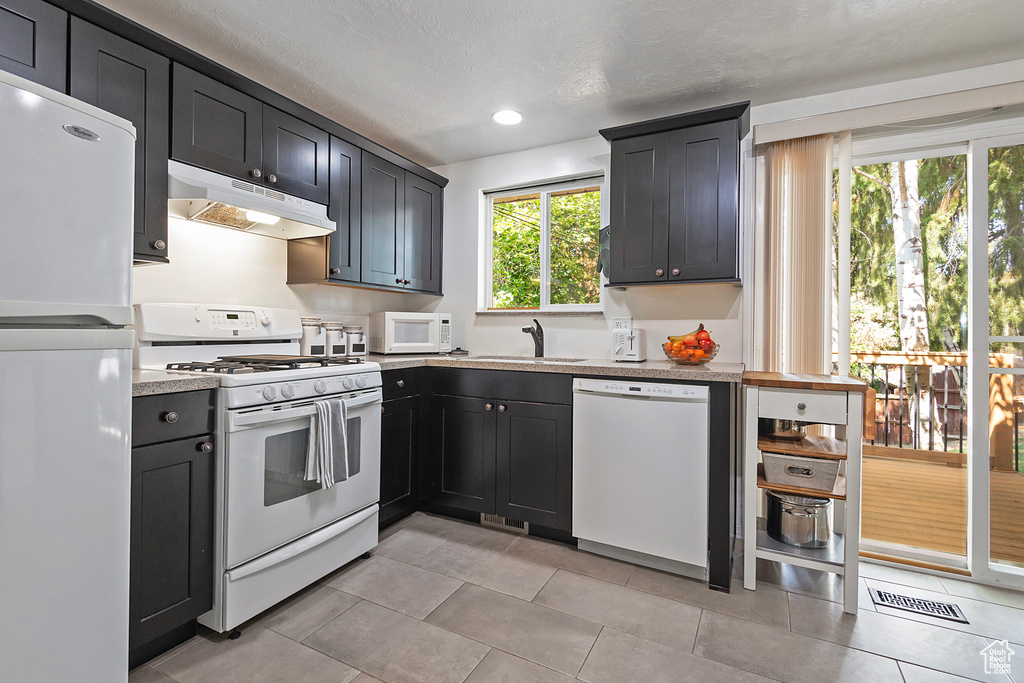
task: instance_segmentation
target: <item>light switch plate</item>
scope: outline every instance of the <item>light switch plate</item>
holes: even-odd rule
[[[612,325],[612,329],[615,330],[632,329],[632,317],[611,317]]]

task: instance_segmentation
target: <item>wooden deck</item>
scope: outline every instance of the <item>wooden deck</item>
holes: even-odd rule
[[[864,457],[863,464],[862,537],[962,555],[966,554],[967,495],[967,469],[925,462],[873,457]],[[991,515],[992,538],[991,554],[994,559],[1024,564],[1024,475],[1003,471],[991,471]]]

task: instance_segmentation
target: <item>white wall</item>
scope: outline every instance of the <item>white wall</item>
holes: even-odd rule
[[[284,240],[171,218],[168,227],[168,264],[136,266],[133,271],[133,302],[212,303],[256,305],[297,309],[303,314],[318,315],[327,320],[338,320],[351,324],[366,325],[368,313],[378,310],[418,310],[436,303],[437,297],[380,292],[345,287],[318,285],[286,285],[287,244]]]
[[[437,309],[452,313],[455,342],[474,353],[533,354],[532,338],[520,329],[531,320],[520,316],[476,316],[483,283],[480,243],[486,238],[484,191],[582,175],[597,171],[607,174],[610,161],[610,146],[600,136],[551,146],[457,163],[431,169],[451,180],[445,190],[444,225],[444,298]],[[610,344],[610,317],[632,316],[635,326],[647,330],[648,357],[663,357],[659,346],[667,335],[686,333],[703,321],[722,347],[718,360],[737,363],[742,359],[741,288],[728,284],[637,287],[621,291],[604,290],[604,316],[576,316],[536,315],[545,329],[545,354],[551,356],[608,357]]]

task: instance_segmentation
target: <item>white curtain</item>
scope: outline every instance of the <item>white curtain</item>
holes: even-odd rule
[[[832,321],[832,177],[833,134],[769,143],[765,155],[764,219],[766,231],[763,264],[765,271],[762,305],[763,348],[762,368],[767,371],[824,374],[831,373]]]

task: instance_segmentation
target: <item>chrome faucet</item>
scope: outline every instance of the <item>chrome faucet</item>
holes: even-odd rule
[[[535,345],[535,357],[543,357],[544,353],[544,331],[538,320],[534,319],[534,326],[527,325],[522,328],[522,332],[531,334]]]

